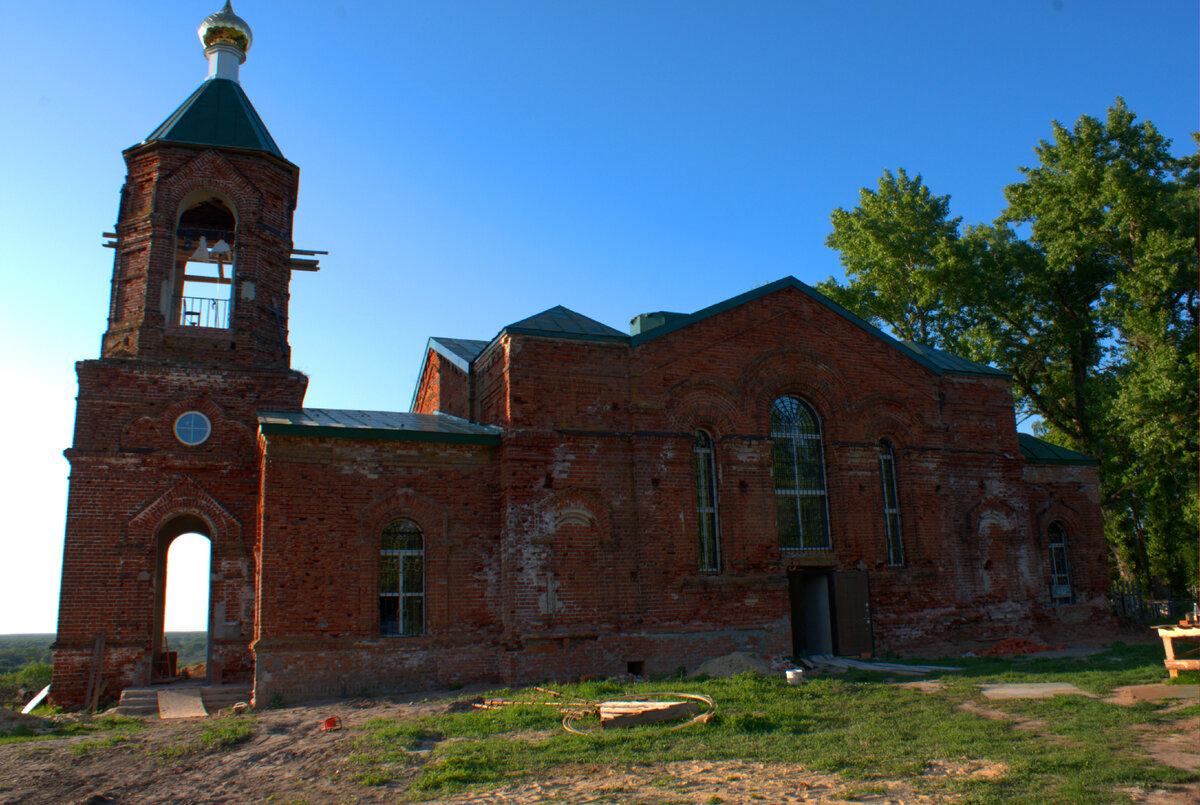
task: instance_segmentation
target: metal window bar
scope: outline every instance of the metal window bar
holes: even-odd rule
[[[1050,598],[1053,605],[1071,604],[1073,600],[1073,592],[1070,573],[1066,531],[1061,523],[1055,522],[1050,525],[1048,532],[1051,572]]]
[[[397,521],[388,525],[383,531],[380,561],[380,633],[405,637],[424,634],[424,559],[423,536],[418,526],[408,521]]]
[[[773,403],[771,413],[771,435],[775,442],[773,450],[773,472],[775,483],[777,523],[781,548],[788,550],[828,550],[831,546],[829,528],[824,465],[819,425],[814,413],[805,403],[794,397],[781,397]]]
[[[884,513],[888,562],[889,566],[903,566],[904,562],[900,514],[896,480],[894,451],[890,441],[882,440],[879,446],[879,456],[884,505]]]
[[[703,430],[696,430],[693,448],[694,452],[699,549],[699,571],[715,573],[720,571],[719,548],[719,521],[717,513],[714,448],[711,436]]]

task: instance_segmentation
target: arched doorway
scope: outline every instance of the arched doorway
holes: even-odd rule
[[[179,670],[172,652],[164,639],[165,631],[205,631],[205,679],[210,675],[212,646],[211,611],[211,547],[212,531],[206,520],[194,514],[182,514],[168,520],[159,530],[157,538],[157,556],[155,580],[155,600],[152,669],[151,676],[153,681],[163,681],[174,678]]]

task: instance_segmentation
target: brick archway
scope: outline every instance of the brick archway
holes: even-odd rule
[[[206,672],[213,681],[219,681],[219,675],[213,675],[213,645],[212,614],[217,607],[224,607],[224,586],[218,577],[218,556],[241,552],[241,523],[193,479],[185,477],[161,494],[127,523],[127,532],[131,543],[141,545],[153,559],[151,582],[153,586],[149,676],[153,678],[162,670],[167,558],[170,545],[179,536],[186,533],[196,533],[209,539],[210,546],[210,572],[208,606],[208,645],[206,651]]]
[[[206,678],[211,681],[213,588],[211,576],[214,531],[206,519],[190,512],[182,512],[168,518],[159,528],[155,538],[154,606],[154,616],[150,675],[152,680],[174,676],[177,669],[167,660],[169,648],[165,639],[165,620],[168,584],[168,560],[170,549],[176,539],[187,534],[195,534],[206,538],[209,543],[209,566],[208,593],[205,598],[206,605],[205,628],[206,641],[205,658]]]

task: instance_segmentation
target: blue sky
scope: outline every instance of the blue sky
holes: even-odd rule
[[[847,207],[888,168],[918,173],[968,223],[992,220],[1053,119],[1069,124],[1085,113],[1100,117],[1118,94],[1186,152],[1197,124],[1198,14],[1194,0],[1143,3],[1066,0],[922,2],[393,2],[234,2],[256,33],[241,82],[285,155],[302,169],[295,246],[329,250],[321,272],[292,279],[291,334],[294,366],[310,375],[308,406],[407,410],[425,342],[430,335],[488,339],[506,324],[560,303],[620,329],[638,312],[693,311],[789,274],[811,284],[841,272],[836,254],[823,246],[833,208]],[[25,4],[5,9],[9,77],[0,87],[0,229],[4,234],[4,419],[15,434],[1,492],[9,516],[0,547],[19,577],[0,586],[0,633],[54,630],[68,467],[60,452],[70,444],[75,388],[73,361],[97,356],[106,316],[112,254],[99,244],[114,222],[124,166],[119,152],[143,139],[206,77],[206,66],[194,29],[219,1]]]

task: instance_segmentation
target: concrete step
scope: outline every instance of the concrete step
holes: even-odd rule
[[[211,714],[230,707],[237,702],[249,702],[252,694],[252,686],[248,684],[220,685],[206,685],[196,682],[180,683],[142,687],[131,687],[123,690],[117,707],[113,712],[118,715],[144,717],[155,717],[159,715],[158,694],[160,690],[183,687],[194,688],[198,687],[206,710]]]
[[[115,714],[125,716],[152,717],[158,715],[157,689],[148,687],[142,688],[127,688],[122,691]]]
[[[237,702],[244,702],[249,703],[252,695],[252,687],[246,683],[242,685],[222,685],[206,686],[202,688],[202,696],[205,707],[212,714],[230,707]]]

